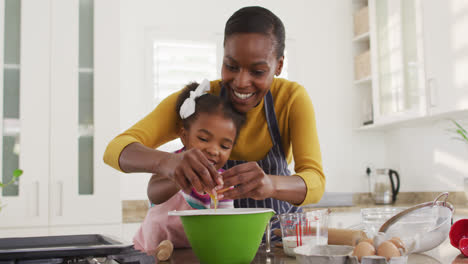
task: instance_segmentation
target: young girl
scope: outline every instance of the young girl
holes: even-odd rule
[[[224,165],[229,157],[239,130],[244,121],[245,117],[234,110],[228,102],[217,96],[206,93],[210,88],[209,80],[204,80],[201,84],[191,83],[181,92],[177,100],[176,109],[182,120],[180,135],[184,148],[176,152],[182,155],[191,152],[196,155],[203,155],[212,166],[221,173]],[[139,229],[135,235],[133,241],[136,249],[143,251],[150,255],[154,255],[160,242],[164,240],[169,240],[177,247],[190,247],[179,217],[168,216],[168,211],[175,210],[205,209],[212,207],[213,202],[207,192],[215,195],[222,182],[213,190],[201,190],[202,187],[193,182],[187,185],[198,187],[198,191],[194,188],[184,191],[172,180],[154,174],[150,181],[156,188],[148,189],[153,204]],[[219,200],[217,208],[233,208],[233,200]],[[218,199],[222,199],[222,195],[218,195]]]

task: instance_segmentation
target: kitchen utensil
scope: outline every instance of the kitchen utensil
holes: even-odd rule
[[[274,210],[265,208],[234,208],[232,209],[216,209],[196,210],[174,211],[169,212],[169,215],[180,216],[185,232],[195,254],[201,263],[209,264],[220,263],[230,264],[231,263],[250,263],[255,256],[263,235],[271,217],[275,214]]]
[[[298,247],[294,250],[296,254],[296,259],[299,264],[406,264],[409,256],[394,257],[387,261],[384,257],[378,256],[366,256],[362,258],[361,262],[359,262],[357,257],[352,256],[353,251],[353,247],[349,246],[340,246],[334,245],[316,246],[307,245]]]
[[[462,254],[466,257],[468,256],[468,238],[464,238],[462,239],[461,239],[458,247]]]
[[[277,215],[280,222],[280,224],[282,235],[283,248],[286,255],[295,257],[294,248],[307,244],[320,245],[326,245],[328,241],[328,216],[329,212],[328,209],[322,209],[313,211],[298,213],[289,213]]]
[[[372,196],[376,204],[390,204],[395,202],[399,191],[400,186],[400,182],[399,175],[395,170],[389,169],[376,169],[375,174],[370,177],[372,182],[371,185],[373,187],[372,192]]]
[[[78,235],[56,236],[32,237],[0,238],[0,260],[21,259],[26,256],[31,259],[34,258],[67,257],[71,256],[75,257],[80,256],[103,256],[120,253],[124,250],[132,247],[132,245],[123,243],[108,236],[95,234],[88,235]]]
[[[364,231],[360,230],[349,229],[333,228],[328,228],[328,244],[331,245],[346,245],[353,246],[357,244],[358,242],[363,240],[368,239],[368,237]],[[282,234],[281,229],[274,229],[273,232],[276,236],[282,237]],[[282,243],[281,246],[282,248]]]
[[[356,245],[359,241],[366,239],[368,239],[368,237],[364,231],[360,230],[344,229],[332,228],[328,228],[328,244],[331,245],[347,245],[352,246]]]
[[[346,264],[348,257],[353,251],[353,247],[349,246],[327,245],[321,245],[317,246],[309,245],[303,245],[305,246],[300,246],[294,249],[298,263],[303,264]]]
[[[449,236],[451,245],[456,248],[460,250],[462,254],[466,257],[468,256],[468,219],[460,219],[453,224],[450,229]]]
[[[372,208],[365,208],[361,209],[361,219],[364,226],[364,230],[368,237],[372,238],[376,235],[380,227],[389,219],[393,216],[407,208],[401,207],[374,207]]]
[[[357,257],[349,256],[346,264],[407,264],[408,262],[408,257],[409,256],[406,255],[398,257],[393,257],[391,258],[387,261],[385,257],[379,256],[367,256],[362,258],[361,262],[360,263]],[[420,263],[433,263],[431,262],[424,262],[424,261]]]
[[[383,224],[379,230],[379,234],[373,239],[382,239],[386,240],[392,237],[399,237],[405,244],[409,253],[413,253],[423,252],[434,248],[441,244],[448,236],[452,220],[453,210],[453,206],[446,201],[449,193],[445,192],[437,196],[434,201],[420,204],[404,210],[392,217]],[[442,197],[446,197],[443,201],[439,201]]]

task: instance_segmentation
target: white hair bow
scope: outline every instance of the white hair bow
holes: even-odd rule
[[[180,109],[180,118],[185,119],[192,115],[195,111],[195,99],[201,96],[210,90],[210,82],[206,79],[204,79],[201,83],[195,90],[190,92],[190,96],[184,101]]]

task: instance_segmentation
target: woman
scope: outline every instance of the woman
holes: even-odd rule
[[[148,197],[153,201],[155,187],[162,178],[168,178],[185,191],[189,191],[193,186],[197,191],[210,190],[224,182],[224,187],[235,186],[218,199],[235,199],[234,207],[265,207],[272,208],[278,213],[301,211],[297,206],[318,202],[323,194],[325,186],[325,177],[322,170],[320,149],[316,130],[313,106],[305,89],[299,84],[275,77],[281,73],[284,61],[285,31],[281,20],[268,10],[261,7],[245,7],[234,13],[226,23],[224,39],[224,53],[222,69],[222,79],[210,83],[212,93],[227,98],[236,110],[246,114],[247,120],[239,135],[224,172],[220,175],[201,151],[194,149],[177,154],[154,150],[159,146],[177,137],[180,126],[180,118],[174,109],[179,92],[168,97],[143,119],[109,143],[104,156],[104,161],[111,166],[124,172],[148,172],[154,174],[148,186]],[[296,175],[290,175],[287,165],[294,155]]]

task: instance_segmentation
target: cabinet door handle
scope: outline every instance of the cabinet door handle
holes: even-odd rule
[[[435,78],[431,78],[427,80],[427,91],[428,103],[429,107],[436,107],[437,105],[437,90],[438,88],[437,81]]]
[[[37,181],[34,182],[34,187],[33,187],[35,194],[35,204],[34,208],[35,212],[34,216],[38,217],[39,215],[40,209],[39,211],[40,201],[40,195],[39,182]]]
[[[57,193],[56,198],[57,196],[56,207],[56,216],[62,216],[63,214],[63,183],[62,181],[58,181],[57,184]]]

